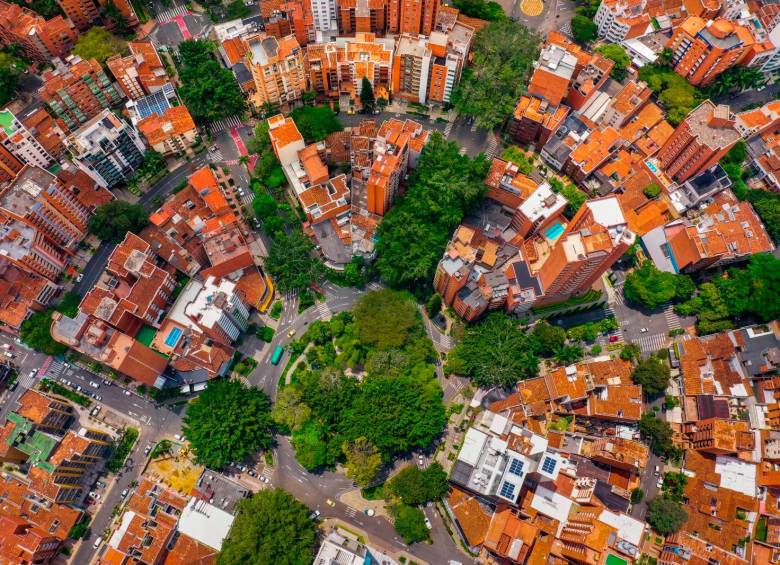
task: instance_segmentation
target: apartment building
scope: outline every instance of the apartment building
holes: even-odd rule
[[[38,139],[35,134],[22,123],[10,109],[0,110],[0,143],[10,152],[21,161],[27,164],[44,168],[51,166],[64,151],[62,140],[66,136],[50,116],[46,122],[49,127],[47,139],[54,142],[54,147],[58,154],[56,156],[51,154]],[[44,118],[37,112],[32,118],[33,123]],[[45,114],[45,110],[39,109],[41,111]]]
[[[317,33],[318,40],[322,39],[326,40],[331,38],[331,36],[335,36],[338,30],[338,21],[337,4],[336,0],[304,0],[304,2],[309,3],[309,9],[312,15],[315,29]]]
[[[0,40],[4,45],[18,44],[30,60],[40,63],[49,63],[53,58],[67,56],[75,44],[78,34],[71,21],[61,16],[56,16],[50,19],[46,20],[35,12],[13,3],[0,2]]]
[[[373,146],[373,161],[366,185],[367,199],[367,209],[369,213],[381,216],[388,211],[398,192],[401,181],[409,168],[414,165],[413,153],[419,154],[427,140],[428,132],[418,123],[411,120],[402,121],[395,119],[385,120],[378,131]]]
[[[55,61],[55,69],[42,73],[43,84],[38,92],[42,98],[65,124],[72,131],[104,110],[116,105],[122,100],[122,92],[108,77],[96,60],[86,61],[77,56],[70,55],[63,61]]]
[[[388,11],[388,32],[395,34],[413,34],[430,35],[436,28],[440,6],[440,0],[389,0]]]
[[[523,95],[520,99],[509,121],[507,128],[508,133],[517,143],[523,145],[532,144],[543,146],[566,118],[570,109],[564,105],[555,106],[550,104],[548,100],[540,97]]]
[[[540,53],[539,58],[534,64],[534,71],[528,84],[528,94],[536,96],[544,100],[553,107],[558,106],[566,97],[572,79],[579,64],[578,50],[571,51],[564,46],[548,41]]]
[[[652,30],[651,21],[652,17],[648,11],[648,2],[644,0],[605,0],[600,5],[593,19],[594,23],[598,26],[598,35],[612,43],[619,43],[645,34]]]
[[[357,32],[354,38],[339,38],[332,42],[321,44],[311,44],[306,47],[306,71],[309,88],[321,95],[336,99],[343,95],[348,96],[358,105],[362,79],[367,78],[371,84],[376,98],[389,98],[392,80],[393,55],[394,43],[392,39],[377,39],[373,33]]]
[[[774,251],[774,245],[763,224],[750,203],[738,201],[730,190],[724,190],[712,197],[712,202],[691,218],[680,218],[648,232],[641,240],[643,247],[660,270],[676,273],[689,273],[746,259],[755,254]]]
[[[109,110],[105,110],[88,121],[67,138],[66,143],[75,164],[101,186],[111,189],[125,182],[144,163],[144,153],[146,148],[135,130]]]
[[[105,272],[101,274],[95,286],[84,297],[78,309],[89,315],[99,319],[133,337],[145,325],[158,328],[169,303],[175,284],[174,278],[167,272],[156,265],[156,259],[147,243],[133,233],[127,233],[123,242],[117,245],[109,258]]]
[[[306,88],[306,74],[303,50],[293,34],[280,39],[264,34],[259,34],[245,40],[248,46],[247,60],[255,85],[255,91],[250,99],[256,108],[261,108],[266,104],[278,105],[284,107],[300,99]]]
[[[749,29],[741,24],[720,18],[708,21],[700,17],[689,17],[676,28],[667,46],[673,51],[672,62],[675,71],[695,86],[707,86],[720,74],[734,65],[739,64],[749,51],[754,42],[753,36]]]
[[[86,31],[98,21],[102,22],[103,9],[108,5],[109,1],[113,4],[131,27],[138,25],[139,20],[129,0],[61,0],[58,3],[67,17],[71,20],[80,31]],[[111,22],[106,22],[110,27]]]
[[[185,153],[192,154],[191,147],[196,143],[198,135],[195,123],[186,106],[182,105],[169,108],[161,115],[153,114],[143,119],[136,124],[136,128],[144,137],[148,145],[155,151],[165,156]]]
[[[705,169],[709,168],[719,161],[734,145],[741,137],[736,130],[734,117],[727,105],[717,106],[707,99],[688,114],[684,121],[678,125],[656,156],[662,170],[669,176],[679,182],[683,182]]]
[[[120,55],[115,55],[106,60],[106,64],[127,97],[132,100],[136,100],[146,95],[151,94],[162,88],[169,81],[165,67],[160,57],[151,41],[133,41],[128,43],[130,54],[124,57]]]
[[[350,36],[359,33],[371,33],[383,37],[388,31],[388,13],[387,0],[344,0],[338,3],[338,30],[340,36]]]

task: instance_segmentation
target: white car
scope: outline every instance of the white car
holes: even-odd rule
[[[103,540],[102,536],[98,536],[93,544],[93,549],[97,549],[101,544]]]
[[[430,521],[426,516],[424,521],[427,528],[427,529],[431,530],[432,528],[432,524]]]
[[[100,385],[96,382],[94,381],[90,381],[89,384],[92,387],[96,389],[98,389]]]
[[[131,396],[131,392],[129,390],[125,389],[124,392],[125,395],[127,396]]]
[[[127,496],[129,491],[128,489],[124,489],[121,493],[121,498],[123,498],[123,499]]]
[[[82,274],[84,273],[81,273],[77,276],[76,281],[77,283],[82,281],[84,275]]]
[[[96,501],[100,499],[100,494],[94,491],[92,491],[87,495],[91,498]]]

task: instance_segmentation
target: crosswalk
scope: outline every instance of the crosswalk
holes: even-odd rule
[[[445,126],[444,133],[443,131],[444,135],[445,138],[449,138],[449,137],[454,126],[454,122],[450,122]]]
[[[499,144],[497,139],[495,135],[491,132],[489,135],[488,146],[485,153],[487,158],[491,159],[497,156],[500,151]]]
[[[52,378],[56,378],[61,375],[65,368],[62,362],[55,360],[53,360],[45,374],[46,377]]]
[[[569,22],[567,22],[560,26],[559,31],[564,34],[570,37],[573,37],[573,33],[571,25]]]
[[[328,306],[326,302],[320,302],[313,308],[317,314],[317,319],[325,319],[331,316],[332,312]]]
[[[634,341],[644,355],[654,353],[667,346],[669,339],[668,334],[655,334],[641,337],[635,340]]]
[[[670,331],[673,330],[679,329],[682,327],[679,316],[675,313],[672,305],[668,305],[664,310],[664,316]]]
[[[351,506],[347,506],[345,512],[350,518],[354,518],[357,514],[357,513],[356,509],[352,508]]]
[[[215,163],[224,161],[224,156],[220,148],[218,147],[214,150],[208,152],[208,157],[211,162]]]
[[[241,120],[239,116],[232,116],[216,121],[209,125],[209,129],[212,135],[232,128],[236,128],[242,126]]]
[[[19,375],[18,378],[18,382],[19,386],[25,389],[29,389],[32,388],[35,382],[35,377],[26,372]]]
[[[174,7],[164,10],[158,13],[155,18],[159,24],[168,22],[172,20],[178,16],[185,15],[190,13],[188,9],[184,6],[174,6]]]
[[[373,291],[377,290],[381,290],[383,287],[382,285],[376,282],[371,282],[366,285],[368,289]]]

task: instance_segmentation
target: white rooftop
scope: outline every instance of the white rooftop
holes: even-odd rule
[[[553,191],[549,183],[544,182],[519,206],[519,210],[532,222],[536,222],[539,218],[548,218],[564,208],[568,202],[565,197]]]
[[[607,228],[617,226],[625,225],[626,221],[617,198],[613,196],[587,201],[586,204],[592,211],[594,220],[598,223]]]
[[[638,547],[641,546],[642,537],[645,529],[645,523],[634,518],[626,514],[621,513],[617,514],[605,509],[599,517],[600,521],[616,529],[619,537]]]
[[[756,497],[756,476],[757,468],[755,464],[746,462],[730,456],[716,456],[715,472],[721,476],[720,487],[729,489],[752,497]]]
[[[544,515],[558,520],[562,525],[568,518],[573,502],[568,498],[541,485],[536,488],[531,504],[531,507]]]
[[[234,520],[234,516],[196,497],[192,497],[180,516],[177,528],[183,534],[218,551],[221,550],[222,542],[227,536]]]
[[[478,464],[479,458],[488,436],[484,433],[472,427],[468,429],[462,445],[462,448],[458,456],[458,459],[470,465],[475,466]]]

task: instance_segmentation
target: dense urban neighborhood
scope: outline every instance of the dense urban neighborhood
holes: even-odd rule
[[[780,565],[780,224],[780,4],[765,0],[0,0],[0,565]]]

